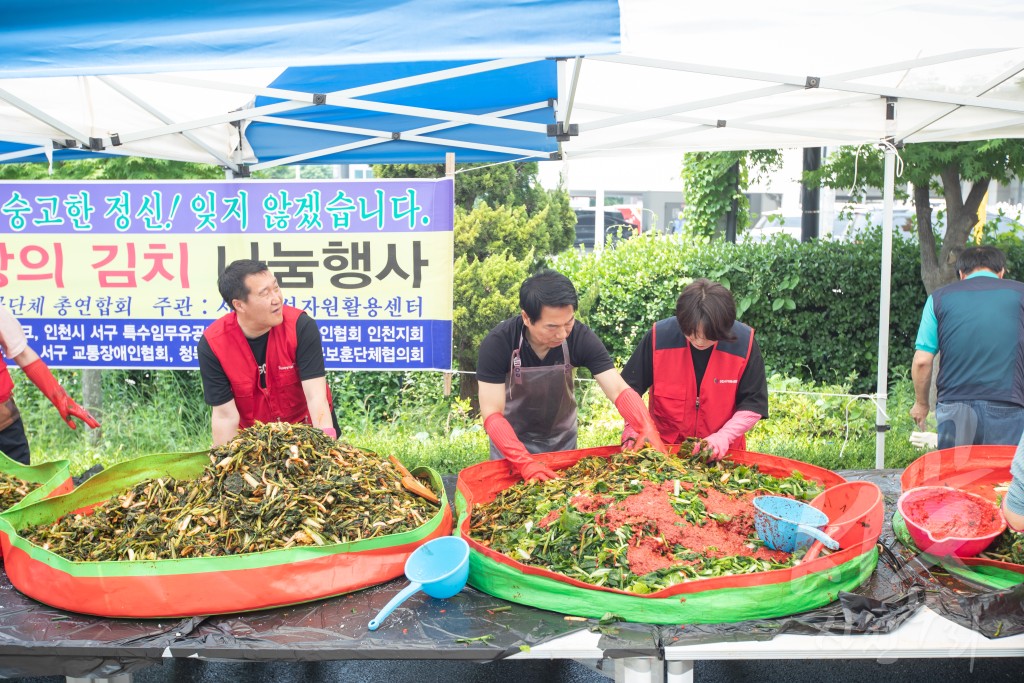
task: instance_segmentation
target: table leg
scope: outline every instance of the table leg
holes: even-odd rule
[[[666,662],[666,683],[694,683],[694,673],[693,675],[694,663],[692,660],[674,660]]]
[[[630,657],[616,660],[616,683],[661,683],[664,679],[660,660],[648,657]]]

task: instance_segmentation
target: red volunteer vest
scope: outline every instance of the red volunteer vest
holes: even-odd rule
[[[219,360],[232,388],[239,415],[239,428],[247,428],[256,420],[263,422],[281,421],[295,423],[311,423],[296,361],[297,340],[296,322],[302,310],[285,305],[283,309],[284,322],[270,329],[266,352],[266,389],[260,386],[258,365],[247,340],[239,326],[235,312],[224,315],[208,327],[204,334],[213,352]]]
[[[739,382],[748,361],[753,342],[753,329],[737,321],[732,328],[736,341],[720,341],[715,344],[699,389],[696,384],[690,347],[675,318],[669,318],[655,323],[652,332],[653,356],[653,383],[650,390],[650,412],[664,443],[678,443],[686,437],[705,437],[717,431],[733,416]],[[731,449],[745,450],[745,438],[741,437],[730,444]]]
[[[6,402],[11,396],[13,392],[14,386],[13,380],[10,375],[4,358],[0,355],[0,403]]]

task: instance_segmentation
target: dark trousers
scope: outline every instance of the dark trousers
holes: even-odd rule
[[[30,454],[29,447],[22,420],[20,417],[6,428],[0,431],[0,450],[8,457],[16,461],[26,465],[30,464]]]
[[[936,406],[935,413],[937,424],[938,449],[944,449],[964,445],[987,445],[992,444],[1015,445],[1019,442],[1024,431],[1024,407],[1006,402],[987,400],[969,400],[965,401],[939,401]]]

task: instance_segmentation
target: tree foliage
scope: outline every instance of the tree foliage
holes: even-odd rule
[[[220,167],[204,164],[134,157],[110,157],[54,162],[51,175],[48,165],[43,163],[25,163],[0,165],[0,180],[45,180],[49,179],[76,180],[127,180],[160,179],[224,179],[224,170]]]
[[[469,211],[479,202],[486,202],[492,206],[503,205],[524,205],[530,213],[545,203],[545,191],[536,184],[537,162],[492,165],[488,164],[466,164],[456,172],[455,204]],[[441,164],[386,164],[373,166],[375,176],[383,178],[440,178],[445,176],[445,166]]]
[[[749,187],[751,171],[756,178],[782,167],[782,158],[780,150],[754,150],[750,151],[700,152],[684,154],[681,176],[684,181],[684,221],[690,234],[711,236],[722,227],[725,216],[736,201],[737,217],[737,233],[750,224],[749,201],[743,192]]]
[[[651,235],[621,242],[597,256],[575,252],[558,255],[555,266],[573,280],[584,295],[580,316],[603,341],[614,358],[623,363],[655,321],[674,315],[675,301],[686,284],[701,276],[720,282],[732,291],[740,310],[738,318],[753,327],[769,371],[822,382],[846,382],[852,375],[857,391],[870,389],[877,363],[878,315],[880,288],[881,230],[867,231],[855,242],[816,240],[805,244],[781,235],[766,242],[730,243],[720,240]],[[916,259],[916,244],[899,236],[893,242],[890,325],[890,364],[895,374],[909,367],[924,291],[911,266]]]
[[[253,177],[260,179],[271,179],[292,180],[297,179],[310,180],[334,179],[334,168],[330,165],[309,165],[287,166],[282,165],[253,172]]]
[[[532,261],[532,252],[522,259],[506,252],[484,259],[470,259],[465,253],[456,259],[454,290],[453,328],[461,332],[454,338],[456,360],[462,370],[474,370],[479,346],[489,331],[495,324],[519,311],[518,296],[519,285],[532,272],[528,264]]]
[[[574,242],[576,217],[563,190],[547,191],[537,183],[537,163],[510,163],[494,165],[467,164],[455,175],[454,251],[455,255],[453,328],[454,362],[459,371],[475,371],[479,344],[494,325],[518,312],[518,288],[522,281],[545,263],[547,257],[571,247]],[[444,176],[444,165],[396,164],[373,166],[376,177],[411,178],[438,178]],[[476,401],[476,379],[467,373],[460,380],[460,396]]]
[[[1024,172],[1024,140],[998,139],[973,142],[909,143],[898,150],[904,166],[896,186],[897,199],[909,197],[902,184],[909,183],[916,214],[920,256],[920,276],[927,292],[956,279],[955,262],[978,221],[978,215],[991,181],[1006,182]],[[878,147],[843,147],[830,155],[819,170],[805,174],[805,181],[829,187],[849,189],[853,197],[863,197],[866,188],[879,188],[883,186],[884,152]],[[933,195],[945,200],[945,236],[938,240],[932,220],[931,200]]]

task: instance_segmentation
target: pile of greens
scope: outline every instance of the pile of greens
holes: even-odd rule
[[[706,507],[705,500],[712,489],[738,499],[746,494],[780,495],[807,501],[822,491],[821,486],[796,472],[784,479],[761,473],[756,466],[732,463],[728,459],[708,465],[705,450],[690,459],[672,456],[647,448],[637,453],[627,451],[607,458],[585,458],[559,473],[562,478],[541,483],[521,482],[499,493],[493,501],[472,508],[470,537],[518,562],[543,568],[592,585],[616,588],[639,594],[655,592],[684,581],[735,574],[765,571],[791,566],[803,553],[795,553],[783,560],[768,560],[751,557],[762,544],[753,532],[746,540],[750,553],[723,557],[708,556],[707,548],[666,547],[678,563],[640,576],[630,570],[628,555],[631,547],[657,532],[648,524],[623,525],[613,529],[606,525],[608,507],[642,492],[649,483],[673,482],[669,499],[673,511],[680,517],[676,524],[706,525],[710,523],[729,523],[728,517]],[[580,510],[596,506],[571,503],[578,496],[601,503],[598,510]]]
[[[1009,528],[995,540],[986,552],[982,553],[980,557],[1006,562],[1024,565],[1024,534],[1018,533]]]

